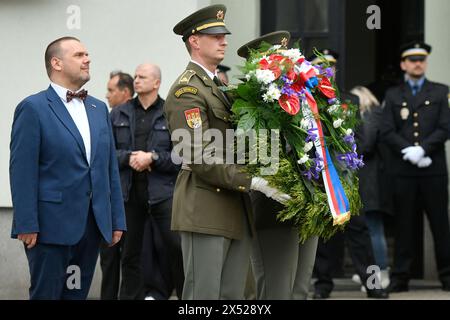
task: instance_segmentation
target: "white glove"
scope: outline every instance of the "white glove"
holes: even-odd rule
[[[268,185],[268,181],[260,177],[253,177],[251,183],[251,189],[258,191],[278,202],[283,203],[284,203],[292,198],[291,197],[275,188],[273,188]]]
[[[420,146],[412,146],[403,149],[400,151],[404,154],[403,159],[403,160],[408,161],[415,165],[424,157],[425,153],[424,149]]]
[[[417,164],[418,167],[421,168],[425,168],[431,165],[432,163],[432,159],[429,157],[423,157]]]

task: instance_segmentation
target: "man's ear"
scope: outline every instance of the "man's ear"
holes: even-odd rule
[[[195,50],[198,50],[199,46],[199,36],[195,34],[195,35],[190,36],[188,40],[191,48]]]
[[[400,67],[402,71],[406,71],[405,60],[402,60],[400,63]]]
[[[62,69],[62,60],[56,57],[52,57],[50,63],[51,61],[51,65],[53,69],[57,71],[61,71]]]

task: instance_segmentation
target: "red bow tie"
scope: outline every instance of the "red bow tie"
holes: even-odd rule
[[[87,95],[88,92],[86,90],[82,90],[76,93],[75,92],[67,91],[66,96],[67,103],[68,101],[69,103],[72,99],[77,98],[81,99],[83,102],[86,99]]]

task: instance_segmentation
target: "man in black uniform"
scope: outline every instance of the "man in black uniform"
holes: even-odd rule
[[[366,271],[368,267],[375,264],[375,260],[369,232],[364,216],[360,215],[353,215],[343,233],[339,232],[326,242],[319,238],[314,269],[314,275],[317,279],[314,285],[314,299],[327,299],[334,287],[333,276],[336,276],[336,269],[342,269],[344,251],[344,243],[348,246],[354,267],[361,280],[364,287],[369,298],[388,298],[387,292],[380,288],[369,288],[367,282],[371,274]],[[333,73],[335,72],[334,64],[336,64],[339,54],[330,49],[323,49],[319,51],[323,56],[322,59],[315,56],[309,59],[313,64],[320,64],[324,58],[331,64]],[[341,92],[341,100],[343,107],[349,103],[359,105],[359,98],[351,93]]]
[[[438,272],[443,290],[450,291],[450,231],[448,217],[448,195],[447,186],[448,182],[445,149],[444,144],[447,138],[450,117],[447,98],[448,92],[448,86],[428,81],[425,77],[428,55],[431,51],[431,47],[425,43],[415,42],[402,47],[401,67],[405,74],[405,82],[387,91],[385,98],[382,131],[383,139],[390,147],[393,153],[393,167],[396,174],[394,198],[396,219],[394,265],[391,279],[390,292],[397,292],[408,291],[408,282],[410,278],[410,271],[414,253],[412,245],[415,236],[414,231],[414,215],[420,201],[427,214],[434,241]]]

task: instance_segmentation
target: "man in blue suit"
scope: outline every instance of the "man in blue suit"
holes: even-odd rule
[[[16,108],[12,130],[10,149],[10,180],[14,213],[11,237],[20,239],[24,244],[31,276],[30,299],[86,299],[94,272],[102,236],[111,246],[119,241],[126,226],[115,148],[107,107],[104,103],[90,96],[81,88],[90,79],[89,70],[90,59],[86,49],[78,39],[71,37],[63,37],[49,44],[45,53],[45,64],[51,83],[48,89],[26,98]]]

